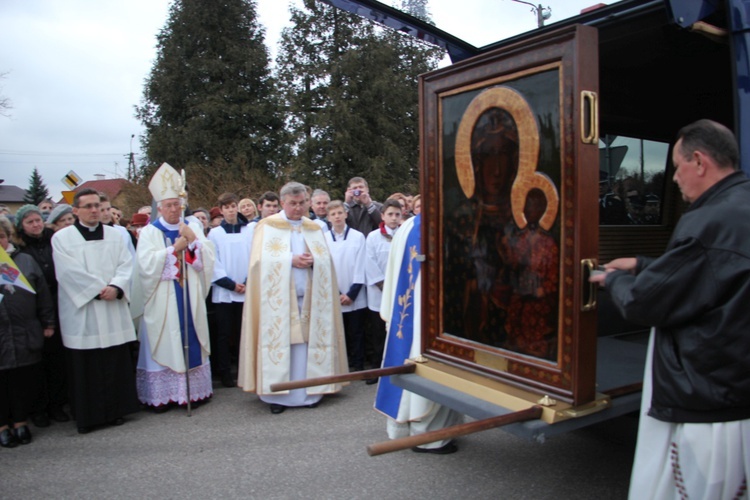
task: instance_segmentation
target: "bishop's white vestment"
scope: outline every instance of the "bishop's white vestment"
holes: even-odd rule
[[[211,282],[214,259],[213,245],[207,240],[198,222],[189,220],[189,225],[198,239],[189,247],[195,258],[191,263],[186,250],[187,289],[188,303],[183,305],[183,278],[179,273],[179,263],[172,244],[178,236],[179,224],[168,224],[162,217],[141,229],[136,252],[137,262],[137,288],[144,296],[144,307],[139,329],[140,349],[137,370],[137,383],[139,399],[145,404],[159,406],[171,402],[185,405],[187,401],[185,374],[186,368],[183,343],[184,306],[188,309],[189,370],[191,401],[198,401],[209,397],[213,394],[209,359],[210,345],[205,302]]]

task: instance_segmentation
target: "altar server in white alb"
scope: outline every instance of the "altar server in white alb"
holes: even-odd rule
[[[143,316],[139,328],[140,349],[137,370],[138,398],[158,412],[165,411],[173,404],[187,404],[186,369],[189,374],[191,402],[201,402],[213,394],[209,358],[210,350],[205,301],[211,283],[214,261],[214,246],[207,240],[197,219],[190,218],[188,223],[181,221],[186,202],[184,180],[174,168],[164,163],[155,173],[148,187],[157,205],[159,217],[140,231],[137,252],[137,286],[144,298]],[[186,366],[183,344],[183,333],[186,327],[188,340],[188,362]],[[185,263],[185,276],[181,270],[181,258]],[[187,325],[184,325],[185,309],[187,308]],[[187,288],[187,301],[184,293]]]
[[[350,367],[355,371],[363,370],[365,349],[364,343],[366,314],[367,310],[367,297],[364,287],[365,279],[365,236],[360,232],[346,225],[347,214],[342,201],[335,200],[327,204],[327,221],[331,224],[331,228],[325,235],[333,260],[337,278],[346,339],[347,351]]]
[[[215,305],[217,329],[212,360],[213,371],[219,374],[222,384],[226,387],[232,387],[236,385],[231,369],[231,347],[237,352],[239,343],[250,253],[255,223],[247,220],[244,215],[238,212],[239,197],[233,193],[224,193],[218,199],[218,206],[223,216],[221,224],[210,231],[208,237],[215,248],[216,255],[213,278],[212,301]]]
[[[76,420],[79,433],[88,433],[92,427],[104,424],[119,425],[124,424],[123,416],[141,410],[136,395],[132,364],[128,343],[136,339],[128,305],[133,262],[132,257],[118,231],[100,223],[99,193],[92,189],[85,189],[75,194],[72,210],[77,217],[76,223],[57,232],[52,238],[53,256],[58,284],[58,300],[62,340],[69,351],[71,395],[71,409]]]
[[[405,221],[393,239],[385,276],[380,312],[388,331],[382,368],[404,365],[406,359],[413,358],[421,354],[421,277],[419,256],[421,252],[420,234],[421,214]],[[387,427],[389,438],[396,439],[425,433],[461,423],[462,416],[448,408],[391,384],[390,377],[384,377],[380,380],[374,408],[388,416]],[[450,454],[458,450],[457,445],[448,439],[413,448],[416,453]]]
[[[283,212],[262,219],[255,228],[248,275],[240,350],[238,385],[248,392],[256,392],[274,414],[282,413],[287,407],[316,406],[324,394],[336,392],[341,388],[340,383],[294,390],[284,393],[273,393],[270,388],[273,383],[346,373],[347,363],[338,288],[332,260],[323,232],[318,224],[304,216],[309,209],[305,185],[290,181],[280,191]]]
[[[381,319],[380,310],[383,285],[387,263],[391,248],[391,241],[402,221],[401,206],[397,200],[389,199],[380,207],[382,220],[378,228],[370,232],[366,237],[366,266],[367,298],[369,311],[369,329],[366,339],[366,344],[370,365],[374,367],[378,366],[382,360],[386,331],[385,322]],[[367,385],[377,383],[377,378],[366,380]]]

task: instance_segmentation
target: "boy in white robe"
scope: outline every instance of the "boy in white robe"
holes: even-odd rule
[[[223,193],[218,200],[218,206],[223,216],[221,224],[210,231],[208,238],[214,245],[216,254],[212,288],[212,301],[214,305],[217,325],[216,338],[212,361],[214,372],[219,374],[223,387],[237,386],[231,371],[231,347],[235,348],[235,355],[238,348],[241,329],[243,307],[245,299],[245,291],[253,234],[256,223],[248,221],[238,210],[238,196],[232,193]]]
[[[366,244],[366,265],[367,297],[369,311],[369,329],[366,341],[370,364],[374,367],[379,366],[382,359],[386,333],[385,323],[380,316],[380,309],[385,272],[391,247],[391,240],[402,221],[401,204],[396,200],[387,200],[381,207],[381,220],[379,228],[374,230],[367,235]],[[367,379],[367,385],[376,383],[378,379]]]
[[[365,322],[367,307],[367,297],[363,285],[365,281],[365,238],[362,233],[349,227],[346,223],[347,215],[343,203],[337,199],[327,204],[327,219],[331,224],[331,229],[326,234],[326,238],[333,260],[337,278],[346,339],[348,357],[351,368],[355,371],[364,370],[364,353]]]

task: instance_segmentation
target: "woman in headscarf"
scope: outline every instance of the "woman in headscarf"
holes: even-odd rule
[[[15,283],[18,272],[6,263],[0,264],[3,269],[0,292],[4,298],[0,302],[0,446],[8,448],[30,443],[32,438],[27,421],[37,393],[36,388],[39,378],[38,373],[45,338],[53,337],[55,330],[55,307],[40,268],[31,256],[19,252],[11,243],[12,225],[5,216],[0,216],[0,245],[11,258],[33,289],[34,293]]]
[[[62,408],[67,401],[65,353],[60,334],[44,340],[44,347],[39,397],[34,406],[31,418],[36,427],[46,427],[50,425],[50,418],[59,422],[69,422],[69,417]],[[45,227],[41,211],[34,205],[23,205],[16,213],[16,234],[15,243],[19,251],[32,257],[41,269],[56,307],[57,301],[57,283],[52,255],[51,239],[54,233],[53,229]]]

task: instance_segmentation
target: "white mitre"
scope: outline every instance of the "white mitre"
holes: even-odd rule
[[[154,174],[148,186],[154,200],[157,202],[167,199],[180,198],[183,193],[183,178],[179,172],[165,162],[159,168]]]

